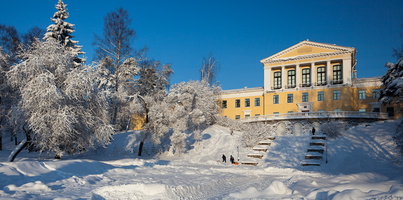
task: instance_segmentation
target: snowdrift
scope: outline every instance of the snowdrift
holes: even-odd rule
[[[60,160],[54,160],[52,155],[22,152],[13,163],[5,162],[13,145],[5,144],[6,150],[0,152],[0,192],[0,199],[152,199],[317,199],[396,199],[403,198],[403,168],[400,164],[402,160],[395,147],[392,136],[396,123],[392,121],[387,121],[353,127],[343,132],[339,138],[327,140],[327,163],[322,159],[320,167],[303,167],[302,165],[310,139],[310,136],[278,136],[263,154],[263,159],[246,157],[254,150],[241,146],[241,133],[236,131],[231,135],[229,129],[218,126],[213,126],[204,131],[202,135],[203,141],[195,146],[185,154],[175,155],[163,153],[153,157],[151,146],[145,146],[146,157],[136,157],[137,140],[135,131],[115,135],[112,143],[108,148],[91,151],[80,155],[65,157]],[[258,162],[257,166],[234,165],[221,162],[221,154],[232,155],[241,162],[254,159]]]

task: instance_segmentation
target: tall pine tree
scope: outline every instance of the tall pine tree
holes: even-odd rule
[[[77,45],[78,41],[71,40],[75,37],[71,34],[75,31],[74,28],[74,24],[69,23],[65,21],[69,16],[69,14],[67,11],[67,5],[61,0],[59,0],[57,5],[54,7],[59,11],[55,12],[51,21],[55,23],[48,26],[45,35],[43,39],[47,41],[54,39],[59,42],[63,46],[64,46],[67,51],[71,52],[74,57],[74,61],[76,66],[81,65],[79,64],[84,62],[86,60],[77,56],[85,53],[81,51],[82,46]]]

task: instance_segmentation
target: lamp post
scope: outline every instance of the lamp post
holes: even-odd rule
[[[327,149],[328,151],[327,144],[327,137],[326,133],[323,134],[326,136],[325,139],[325,147],[326,155],[325,153],[326,158],[325,163],[328,163],[328,158],[327,154],[328,156]]]
[[[237,158],[239,162],[239,146],[237,146]]]

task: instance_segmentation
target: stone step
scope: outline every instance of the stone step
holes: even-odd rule
[[[261,158],[265,155],[261,154],[248,154],[247,157],[256,158],[263,159]]]
[[[260,145],[253,147],[254,152],[255,151],[258,151],[267,152],[267,146],[261,145]]]
[[[325,143],[321,142],[310,142],[310,144],[308,145],[313,146],[325,146]]]
[[[311,159],[320,160],[324,157],[322,155],[318,156],[320,155],[307,155],[306,154],[305,159]]]
[[[326,140],[327,139],[326,136],[312,136],[312,140]]]
[[[275,137],[274,136],[270,136],[265,139],[269,140],[275,140]]]
[[[261,141],[257,144],[260,145],[266,145],[270,146],[272,141],[270,140],[263,140],[265,141]]]
[[[259,163],[258,162],[252,161],[244,161],[240,163],[243,165],[251,165],[255,166]]]
[[[306,151],[308,152],[316,152],[322,154],[324,153],[324,149],[322,148],[323,149],[315,148],[311,148]]]
[[[302,163],[302,166],[320,166],[320,163]]]

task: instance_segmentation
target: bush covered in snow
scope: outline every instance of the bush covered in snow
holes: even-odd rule
[[[258,123],[244,123],[241,121],[232,119],[225,117],[219,117],[217,121],[217,124],[231,129],[232,130],[236,130],[240,131],[244,133],[242,136],[242,144],[246,147],[251,147],[255,145],[260,141],[265,139],[265,137],[269,136],[272,131],[272,126],[266,124]]]
[[[320,128],[324,134],[325,134],[330,138],[334,138],[338,137],[341,133],[341,130],[345,130],[346,129],[346,125],[344,122],[338,121],[330,121],[321,125],[321,128]]]

